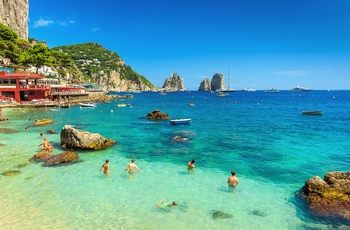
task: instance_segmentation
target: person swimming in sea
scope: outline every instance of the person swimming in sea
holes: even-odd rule
[[[195,161],[193,158],[189,163],[188,161],[188,169],[191,170],[195,168],[195,163],[194,165]]]
[[[110,174],[109,167],[109,160],[107,159],[103,165],[101,167],[98,172],[99,172],[103,169],[102,168],[104,169],[104,173],[106,174]]]
[[[129,170],[129,171],[130,174],[134,173],[135,168],[138,172],[141,172],[141,170],[139,170],[139,169],[135,163],[135,161],[136,160],[132,159],[130,164],[126,167],[125,171]]]
[[[160,208],[165,208],[175,206],[178,204],[176,203],[178,202],[174,201],[173,202],[169,204],[164,202],[165,201],[162,201],[158,204],[155,205]]]
[[[228,178],[228,183],[227,181],[229,188],[236,188],[236,186],[237,186],[239,182],[238,183],[238,178],[236,177],[236,173],[233,169],[231,172],[231,176],[229,177]]]

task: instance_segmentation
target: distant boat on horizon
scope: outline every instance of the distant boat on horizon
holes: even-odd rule
[[[289,91],[310,91],[312,90],[304,87],[298,86],[294,87]]]
[[[279,90],[274,88],[270,88],[272,89],[268,89],[264,90],[264,92],[271,93],[275,93],[279,92]]]

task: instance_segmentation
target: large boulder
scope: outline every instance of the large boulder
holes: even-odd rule
[[[162,88],[168,91],[184,91],[186,90],[184,86],[184,82],[183,78],[180,77],[177,73],[173,73],[170,77],[166,79],[164,83]]]
[[[223,74],[221,73],[215,73],[212,78],[211,83],[211,90],[214,91],[221,90],[225,90],[226,88]]]
[[[53,155],[46,151],[42,151],[38,153],[33,156],[30,160],[30,161],[39,162],[44,162],[53,157]]]
[[[80,161],[79,155],[74,152],[66,151],[62,153],[54,156],[50,158],[45,162],[41,165],[46,166],[55,166],[63,164],[71,163],[75,163],[79,161]]]
[[[148,113],[147,118],[157,120],[168,120],[170,118],[168,114],[160,112],[160,110],[155,110],[155,111]]]
[[[312,178],[305,182],[305,184],[301,190],[301,194],[306,200],[309,204],[309,208],[312,214],[314,214],[319,217],[336,218],[348,221],[350,220],[350,171],[348,172],[331,172],[325,175],[323,181],[320,177],[316,176]]]
[[[53,121],[49,119],[43,119],[41,120],[36,120],[36,122],[32,125],[35,126],[42,126],[50,124],[54,123],[53,122]]]
[[[205,78],[200,84],[198,91],[211,91],[211,83],[209,79],[210,78]]]
[[[78,149],[93,150],[104,149],[109,147],[115,144],[117,142],[115,141],[104,137],[99,134],[95,133],[91,133],[86,131],[78,130],[69,125],[65,125],[62,129],[60,135],[61,142],[61,146],[64,148]]]

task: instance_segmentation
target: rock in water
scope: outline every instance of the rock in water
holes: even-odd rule
[[[115,144],[117,142],[115,141],[104,137],[99,134],[95,133],[92,133],[75,129],[71,126],[69,125],[65,125],[62,129],[60,136],[61,142],[61,146],[65,148],[92,150],[103,149],[107,148]]]
[[[157,120],[166,120],[170,118],[168,114],[160,112],[160,110],[155,110],[152,112],[148,113],[147,118]]]
[[[50,158],[45,162],[41,165],[46,166],[56,166],[62,164],[72,163],[76,163],[76,162],[80,161],[79,155],[74,152],[66,151],[62,153],[54,156]]]
[[[300,193],[306,200],[309,204],[309,208],[312,214],[321,217],[343,219],[341,220],[350,221],[350,171],[348,172],[331,172],[325,175],[324,176],[324,180],[317,176],[314,177],[305,182],[305,184],[302,188]]]
[[[52,157],[54,156],[46,151],[42,151],[38,153],[33,156],[30,160],[31,161],[40,162],[44,162],[51,158]]]
[[[212,218],[217,219],[226,219],[234,217],[230,214],[226,213],[216,210],[212,210],[211,212]]]
[[[214,91],[221,90],[225,90],[226,88],[223,74],[219,73],[215,73],[212,78],[211,85],[211,90]]]
[[[211,83],[209,79],[210,78],[205,78],[200,84],[198,91],[211,91]]]
[[[17,175],[22,173],[18,170],[10,170],[8,171],[4,171],[6,172],[2,173],[2,175],[7,176],[17,176]]]

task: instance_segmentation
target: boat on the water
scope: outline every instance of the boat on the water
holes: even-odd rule
[[[182,119],[176,119],[170,120],[170,124],[172,125],[187,124],[191,121],[191,118],[186,118]]]
[[[215,95],[218,97],[224,97],[229,96],[229,94],[221,92],[220,92]]]
[[[304,87],[298,86],[294,87],[289,91],[310,91],[312,90]]]
[[[305,115],[322,115],[323,113],[323,111],[321,110],[305,110],[307,111],[303,111],[302,114]]]
[[[96,104],[90,103],[79,103],[80,107],[96,107]]]
[[[275,93],[279,92],[279,90],[274,88],[270,88],[272,89],[267,89],[263,92],[273,93]]]

